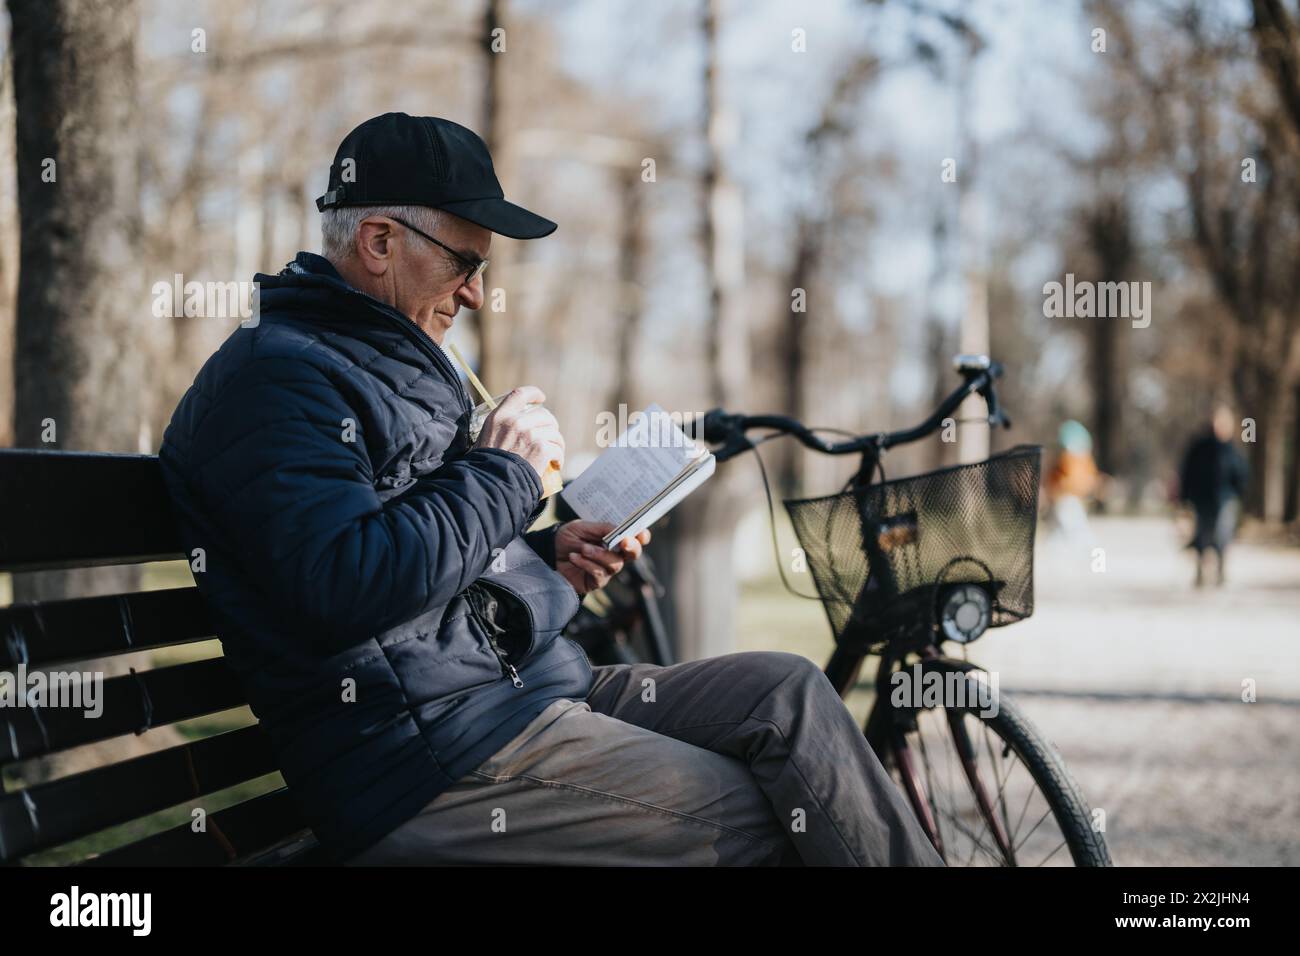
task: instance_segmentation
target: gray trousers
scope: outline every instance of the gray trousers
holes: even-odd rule
[[[348,865],[490,864],[609,865],[942,865],[896,784],[887,775],[827,677],[806,657],[778,652],[746,652],[663,667],[645,664],[596,667],[588,699],[554,701],[505,747]]]

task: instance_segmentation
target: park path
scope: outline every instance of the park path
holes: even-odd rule
[[[1091,804],[1106,810],[1108,842],[1118,865],[1300,864],[1300,550],[1243,543],[1230,555],[1225,588],[1192,589],[1192,565],[1171,522],[1160,519],[1094,519],[1094,541],[1065,542],[1045,528],[1038,546],[1035,615],[1028,621],[987,634],[971,647],[971,657],[1000,676],[1001,687],[1058,746]],[[1243,704],[1240,693],[1245,679],[1254,680],[1258,702]],[[1096,546],[1104,550],[1105,572],[1093,571]]]

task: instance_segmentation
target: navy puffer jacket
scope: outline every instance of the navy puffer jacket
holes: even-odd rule
[[[583,650],[560,633],[579,607],[575,590],[540,556],[549,550],[546,532],[522,535],[541,509],[539,476],[523,458],[507,451],[469,447],[466,425],[471,403],[452,365],[440,348],[401,313],[348,286],[324,258],[303,252],[278,276],[260,275],[260,323],[236,330],[204,366],[176,409],[159,454],[186,551],[202,547],[205,567],[194,576],[215,615],[226,657],[244,681],[253,711],[268,731],[284,777],[321,843],[343,859],[377,841],[504,745],[553,700],[586,698],[592,671]],[[490,621],[493,604],[501,609],[504,635]]]

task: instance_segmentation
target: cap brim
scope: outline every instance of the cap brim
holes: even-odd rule
[[[437,207],[498,234],[514,239],[531,239],[545,237],[557,229],[556,223],[503,199],[489,198],[442,203]]]

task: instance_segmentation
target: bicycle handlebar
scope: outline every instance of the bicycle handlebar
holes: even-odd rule
[[[1004,373],[1001,365],[982,356],[960,356],[957,361],[959,372],[966,381],[954,390],[924,422],[912,428],[891,432],[869,433],[839,442],[827,442],[796,419],[780,415],[746,415],[729,413],[718,407],[704,414],[702,436],[707,443],[723,445],[713,453],[719,462],[754,447],[745,433],[754,428],[767,428],[794,436],[806,447],[824,454],[839,455],[872,451],[878,453],[888,448],[917,441],[939,430],[943,424],[970,395],[978,393],[986,400],[989,425],[1011,427],[1010,420],[998,403],[994,382]]]

